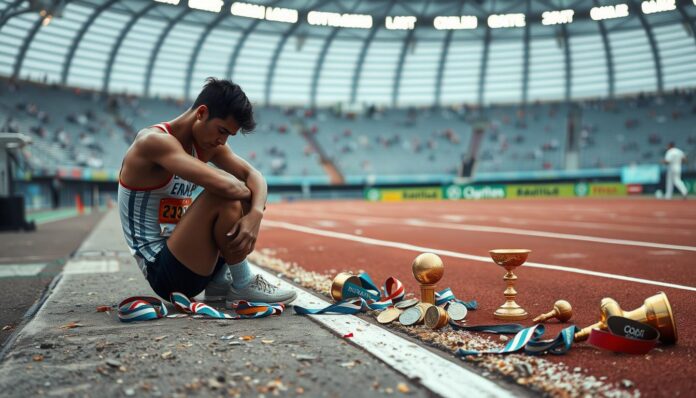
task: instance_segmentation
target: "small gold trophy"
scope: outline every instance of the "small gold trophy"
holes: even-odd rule
[[[495,250],[490,250],[489,253],[494,262],[498,265],[505,268],[507,272],[503,278],[507,285],[504,294],[506,302],[497,309],[494,313],[495,318],[508,321],[515,320],[522,320],[528,318],[528,313],[515,302],[517,293],[514,287],[517,277],[512,271],[517,267],[521,266],[526,260],[531,250],[523,249],[497,249]]]
[[[421,302],[435,305],[435,285],[442,277],[444,273],[444,266],[440,257],[432,253],[424,253],[417,256],[414,260],[412,266],[412,271],[415,278],[421,286]]]
[[[609,316],[621,316],[642,323],[650,325],[657,329],[660,333],[659,340],[664,344],[674,344],[677,340],[677,331],[671,306],[665,292],[660,292],[644,300],[644,304],[636,309],[631,311],[624,311],[614,299],[608,298],[602,299],[600,308],[601,316],[600,321],[583,329],[575,334],[574,339],[576,342],[586,340],[593,329],[607,329],[606,321]]]
[[[558,319],[561,322],[567,322],[571,318],[573,314],[571,305],[568,301],[564,300],[559,300],[554,303],[553,310],[546,313],[540,315],[533,319],[533,323],[543,323],[548,320],[554,318]]]

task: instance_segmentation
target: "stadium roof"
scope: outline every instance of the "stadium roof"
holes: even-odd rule
[[[516,1],[293,0],[248,1],[234,7],[230,0],[165,0],[113,0],[0,0],[0,74],[91,88],[155,96],[194,97],[206,76],[233,78],[256,103],[332,104],[338,102],[378,103],[388,105],[513,102],[607,96],[696,85],[696,0],[651,0],[647,6],[641,0],[597,1],[530,0]],[[572,23],[546,25],[542,23],[568,21],[569,11],[549,15],[547,11],[572,10]],[[38,15],[41,5],[56,16],[50,20]],[[388,30],[385,18],[401,16],[414,18],[390,18]],[[298,22],[280,22],[267,19],[294,20]],[[337,27],[354,24],[362,28]]]

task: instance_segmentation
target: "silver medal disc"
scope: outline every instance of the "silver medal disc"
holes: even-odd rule
[[[465,305],[461,303],[457,302],[451,302],[447,308],[447,312],[451,320],[460,321],[466,318],[468,311]]]
[[[409,299],[401,301],[395,304],[395,307],[401,309],[405,309],[413,306],[419,303],[418,299],[412,298],[414,299]]]
[[[410,326],[416,324],[422,316],[422,310],[418,307],[411,307],[402,313],[399,317],[399,321],[402,325],[406,326]]]

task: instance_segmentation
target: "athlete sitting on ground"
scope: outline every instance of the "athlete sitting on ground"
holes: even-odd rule
[[[297,296],[293,291],[283,290],[271,284],[259,275],[252,275],[246,256],[254,250],[267,197],[267,186],[262,174],[233,152],[226,144],[228,137],[252,131],[255,127],[252,105],[240,87],[229,81],[210,78],[191,108],[173,120],[140,130],[124,158],[119,179],[118,202],[122,227],[126,240],[151,287],[160,297],[169,300],[171,293],[177,291],[193,298],[205,289],[206,301],[225,300],[228,306],[239,300],[288,303]],[[205,190],[192,201],[192,196],[199,185]]]

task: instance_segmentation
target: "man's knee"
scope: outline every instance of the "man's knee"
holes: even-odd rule
[[[251,205],[249,200],[244,200],[232,199],[221,196],[208,191],[203,191],[199,196],[198,200],[208,202],[208,205],[215,205],[220,206],[226,208],[235,209],[241,211],[246,215],[250,209]]]

